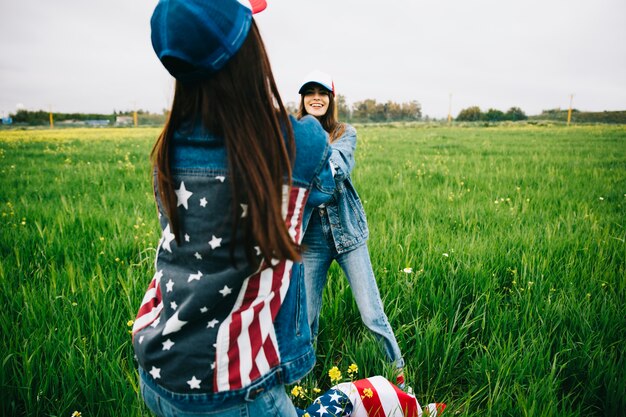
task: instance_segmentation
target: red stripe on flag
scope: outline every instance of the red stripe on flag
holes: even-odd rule
[[[378,395],[377,391],[368,379],[363,379],[352,382],[357,389],[360,396],[363,404],[367,412],[369,417],[385,417],[385,411]],[[366,389],[371,390],[372,396],[366,395],[364,391]]]
[[[403,411],[403,416],[408,417],[418,417],[418,412],[417,403],[416,399],[400,389],[394,384],[390,383],[390,386],[392,386],[398,398],[401,408]]]

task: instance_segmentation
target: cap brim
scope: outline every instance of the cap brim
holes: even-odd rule
[[[316,84],[322,87],[330,92],[334,95],[334,87],[332,84],[331,86],[327,85],[326,84],[316,80],[309,80],[311,81],[307,81],[303,84],[298,92],[299,94],[303,94],[305,91],[307,86],[311,84]]]

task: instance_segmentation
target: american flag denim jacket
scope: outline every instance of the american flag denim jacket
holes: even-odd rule
[[[191,133],[175,134],[172,151],[172,168],[180,225],[180,242],[175,241],[157,191],[156,197],[162,234],[157,250],[154,275],[142,300],[133,329],[133,344],[141,371],[150,376],[154,383],[170,394],[197,394],[218,404],[231,399],[251,398],[277,384],[293,383],[308,373],[316,361],[307,320],[302,265],[287,260],[253,267],[248,263],[243,247],[237,247],[231,257],[232,225],[230,176],[223,140],[195,128]],[[294,241],[300,243],[303,235],[303,221],[311,215],[312,208],[327,201],[332,195],[335,185],[329,164],[330,150],[326,134],[314,118],[306,117],[299,121],[291,118],[296,144],[296,158],[292,168],[292,188],[285,187],[283,195],[283,215]],[[246,217],[247,207],[243,204],[239,209],[242,217]]]

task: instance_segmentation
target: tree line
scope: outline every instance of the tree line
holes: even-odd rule
[[[350,123],[355,122],[359,123],[376,122],[413,121],[418,121],[422,119],[422,111],[421,104],[415,100],[407,102],[399,103],[392,101],[378,102],[374,99],[368,99],[356,102],[351,105],[348,104],[345,96],[341,95],[337,95],[335,102],[337,107],[339,120]],[[286,104],[287,110],[293,114],[297,114],[299,104],[291,102]]]
[[[472,106],[465,109],[461,110],[455,120],[458,121],[486,121],[490,122],[507,121],[519,121],[528,119],[528,117],[523,110],[518,107],[512,107],[505,112],[497,109],[491,108],[484,112],[477,106]]]
[[[97,120],[100,121],[107,120],[111,126],[115,124],[117,116],[124,116],[133,117],[135,111],[118,111],[114,110],[112,114],[90,113],[62,113],[52,112],[54,123],[75,121],[73,122],[85,122]],[[46,125],[50,123],[50,112],[42,110],[31,111],[29,110],[21,109],[8,116],[12,119],[12,123],[31,126]],[[165,122],[166,112],[162,114],[156,114],[143,110],[137,110],[138,123],[142,125],[149,125],[162,124]]]

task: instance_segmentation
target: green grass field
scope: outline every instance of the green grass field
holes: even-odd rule
[[[371,233],[369,248],[386,310],[408,364],[406,377],[420,403],[447,402],[449,416],[624,416],[626,402],[626,127],[515,127],[358,126],[359,138],[354,181],[366,208]],[[133,318],[150,278],[159,232],[152,195],[148,155],[158,129],[0,130],[0,359],[0,412],[2,416],[70,416],[77,410],[84,416],[148,416],[139,396],[128,323]],[[359,365],[359,377],[390,373],[381,349],[364,329],[346,281],[334,265],[324,298],[316,368],[303,385],[329,388],[327,370],[336,364],[343,371],[353,362]]]

